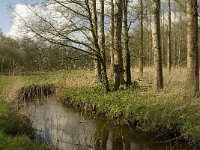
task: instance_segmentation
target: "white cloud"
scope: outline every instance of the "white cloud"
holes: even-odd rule
[[[33,33],[29,32],[27,32],[28,28],[27,29],[24,21],[26,21],[28,24],[28,20],[32,20],[30,19],[34,17],[34,16],[33,12],[27,7],[30,7],[23,4],[17,4],[15,7],[14,11],[13,12],[13,23],[9,33],[7,34],[13,37],[14,38],[20,38],[25,35],[28,36],[33,36]]]
[[[13,23],[9,33],[7,34],[15,38],[20,38],[24,36],[29,36],[33,37],[35,35],[25,26],[32,26],[32,24],[40,26],[44,28],[48,25],[50,25],[41,20],[41,18],[46,18],[44,19],[56,26],[56,28],[61,29],[67,26],[67,24],[70,24],[67,20],[71,17],[68,12],[63,14],[62,8],[63,10],[66,9],[62,7],[58,4],[53,3],[52,4],[50,0],[49,3],[44,7],[38,4],[33,6],[32,5],[18,4],[15,7],[13,13]],[[76,5],[77,6],[73,6],[76,4],[70,4],[65,2],[67,1],[59,0],[64,4],[68,6],[66,7],[70,7],[82,14],[84,13],[84,10]],[[105,8],[106,12],[109,12],[110,8],[110,0],[105,0]],[[138,0],[134,0],[129,4],[133,5],[137,4]],[[100,4],[101,3],[97,2],[97,7],[100,8]],[[68,19],[65,18],[68,17]]]
[[[12,26],[9,33],[7,34],[15,38],[20,38],[24,36],[27,36],[32,37],[36,35],[28,29],[25,25],[32,26],[33,28],[33,23],[35,29],[39,28],[47,31],[48,30],[52,31],[52,33],[56,31],[50,28],[51,24],[56,27],[56,29],[60,30],[60,31],[65,28],[70,24],[69,20],[73,18],[73,21],[77,21],[77,22],[81,19],[76,18],[70,13],[65,12],[65,8],[59,5],[60,4],[50,3],[51,1],[49,0],[45,7],[40,5],[33,5],[17,4],[14,9],[13,16],[14,18]],[[85,13],[81,7],[80,9],[77,5],[75,6],[72,4],[67,3],[67,1],[63,0],[59,0],[61,1],[68,7],[70,7],[77,11],[78,10],[81,14]],[[130,12],[133,11],[134,7],[140,7],[139,4],[139,0],[130,0]],[[110,8],[110,0],[105,0],[105,8],[107,13],[109,14]],[[46,20],[52,24],[46,23],[40,18],[45,18],[45,21]],[[166,5],[167,5],[167,1],[165,0],[160,0]],[[172,13],[172,21],[173,21],[175,17],[174,13]],[[97,2],[97,6],[99,9],[100,5],[99,1],[97,1]],[[165,19],[167,22],[167,12],[165,12]],[[47,34],[46,32],[46,36],[52,36],[54,35],[49,33]],[[80,21],[77,25],[83,24],[83,21]],[[176,14],[178,19],[179,14],[177,12]],[[77,33],[76,33],[75,35],[81,35]],[[109,22],[107,18],[106,22]],[[109,28],[108,24],[106,28]],[[132,13],[131,16],[133,17]],[[86,23],[84,24],[87,24],[87,20]]]
[[[9,33],[7,34],[15,38],[22,38],[20,37],[27,36],[32,37],[36,34],[32,33],[28,27],[33,27],[33,24],[39,27],[45,27],[46,25],[44,21],[41,20],[44,19],[52,23],[60,26],[64,26],[64,19],[62,15],[53,8],[53,6],[49,5],[46,9],[40,5],[34,5],[34,6],[22,4],[17,4],[13,12],[13,23]]]

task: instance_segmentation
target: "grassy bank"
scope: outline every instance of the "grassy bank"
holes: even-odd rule
[[[139,88],[133,88],[125,91],[121,91],[107,94],[103,93],[101,88],[97,87],[93,87],[91,88],[80,88],[69,90],[65,96],[64,102],[76,108],[93,113],[95,115],[100,115],[109,119],[113,120],[117,120],[123,124],[135,125],[140,128],[147,131],[153,132],[162,137],[166,137],[165,141],[174,138],[177,140],[184,139],[190,143],[197,143],[200,139],[200,109],[199,111],[200,106],[194,98],[189,100],[182,97],[181,95],[177,94],[172,95],[168,94],[156,94],[148,93],[145,89]]]
[[[133,124],[143,129],[154,133],[162,137],[166,137],[166,140],[180,140],[185,139],[189,144],[199,143],[200,139],[200,98],[192,99],[184,95],[185,87],[185,69],[178,70],[174,69],[172,75],[165,74],[165,89],[160,93],[156,93],[152,90],[153,76],[153,72],[147,69],[144,75],[140,81],[138,81],[138,86],[133,87],[127,90],[109,93],[105,94],[101,88],[97,86],[91,86],[85,87],[73,88],[67,91],[64,97],[64,102],[71,105],[76,108],[91,112],[96,115],[102,115],[109,119],[119,120],[123,123],[127,124]],[[137,80],[137,75],[135,77]]]
[[[23,118],[15,113],[9,108],[8,104],[2,94],[3,89],[7,84],[7,78],[5,77],[0,77],[0,149],[4,150],[34,150],[38,149],[39,150],[48,149],[46,146],[42,145],[38,145],[34,143],[34,138],[33,140],[34,134],[34,130],[33,130],[28,122],[25,118]]]
[[[107,94],[104,93],[100,86],[94,83],[93,70],[84,70],[64,71],[38,74],[23,76],[15,76],[10,78],[11,87],[7,87],[10,89],[17,85],[19,89],[18,85],[25,86],[35,84],[55,84],[57,87],[57,95],[64,97],[62,101],[76,108],[89,111],[96,115],[101,115],[111,120],[117,120],[122,123],[133,125],[135,125],[144,130],[156,133],[158,135],[166,138],[166,140],[174,140],[183,139],[192,144],[199,143],[200,139],[200,98],[192,99],[184,95],[185,89],[185,81],[186,69],[173,69],[171,74],[168,74],[166,70],[164,73],[165,88],[161,93],[156,93],[152,90],[153,76],[153,72],[151,68],[146,68],[142,78],[138,79],[137,70],[133,70],[134,80],[137,80],[138,85],[123,91],[112,92]]]

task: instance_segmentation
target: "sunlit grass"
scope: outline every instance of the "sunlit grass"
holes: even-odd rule
[[[188,99],[179,94],[163,94],[165,93],[156,94],[146,91],[146,89],[138,88],[132,88],[128,90],[115,92],[107,94],[103,93],[101,88],[84,88],[74,89],[70,91],[66,92],[65,98],[69,101],[78,105],[83,104],[85,110],[88,106],[88,109],[95,108],[96,114],[106,113],[106,117],[111,118],[116,118],[135,123],[145,128],[145,130],[154,131],[163,136],[168,136],[171,132],[175,132],[180,138],[184,138],[192,142],[196,141],[200,139],[200,106],[199,99]]]
[[[138,83],[138,87],[133,87],[127,90],[115,92],[112,92],[108,94],[103,93],[102,89],[98,87],[86,88],[75,88],[71,90],[66,92],[66,98],[74,103],[78,104],[83,103],[87,105],[83,107],[96,107],[96,111],[101,113],[104,112],[110,118],[115,117],[124,119],[128,121],[135,122],[151,131],[155,131],[159,134],[166,136],[170,134],[177,134],[178,138],[183,138],[191,142],[195,142],[200,140],[200,98],[190,98],[185,96],[186,84],[185,86],[186,76],[186,69],[182,68],[176,69],[175,67],[170,74],[165,68],[164,71],[164,77],[165,89],[159,93],[156,93],[153,89],[153,81],[154,73],[152,68],[146,68],[143,76],[141,77],[138,76],[137,69],[133,69],[133,77]]]
[[[190,142],[195,142],[200,140],[200,98],[190,98],[185,96],[186,84],[185,86],[186,76],[186,68],[173,68],[171,74],[164,68],[164,81],[165,89],[159,93],[156,93],[153,89],[154,72],[152,68],[145,68],[143,77],[139,77],[138,73],[138,69],[133,68],[132,71],[133,79],[136,80],[138,86],[122,91],[113,92],[105,94],[100,86],[95,83],[94,72],[88,69],[84,70],[69,70],[44,73],[36,73],[31,75],[10,77],[10,85],[14,84],[16,87],[20,88],[21,86],[16,86],[17,84],[25,86],[33,84],[41,84],[52,83],[57,86],[57,92],[58,96],[63,97],[63,96],[67,99],[76,104],[84,103],[84,106],[92,107],[96,107],[98,113],[106,113],[107,118],[121,118],[127,121],[136,122],[141,126],[146,128],[145,130],[155,131],[160,134],[166,136],[172,132],[177,132],[179,137],[186,139]]]

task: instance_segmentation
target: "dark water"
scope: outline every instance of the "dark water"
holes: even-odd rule
[[[83,115],[79,112],[73,110],[64,106],[60,103],[52,98],[47,99],[41,101],[37,101],[27,104],[23,111],[25,112],[32,122],[33,126],[36,130],[36,143],[46,143],[50,145],[52,149],[67,150],[155,150],[188,149],[186,148],[181,148],[176,145],[172,145],[168,143],[162,144],[152,139],[144,133],[140,131],[126,127],[117,126],[104,121],[99,120]]]

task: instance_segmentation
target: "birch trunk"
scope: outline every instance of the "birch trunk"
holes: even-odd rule
[[[118,90],[120,86],[123,86],[124,84],[123,74],[124,74],[123,64],[122,47],[122,38],[121,40],[122,34],[122,27],[123,9],[123,0],[116,0],[116,4],[115,19],[115,30],[114,51],[114,90]]]
[[[163,89],[164,88],[163,83],[163,76],[162,59],[161,49],[160,36],[160,0],[151,0],[152,4],[152,47],[154,54],[154,66],[155,72],[154,87],[156,91],[159,91]]]
[[[110,55],[111,59],[110,68],[111,71],[110,72],[111,79],[115,78],[114,77],[114,4],[113,0],[111,0],[110,2],[111,4],[109,5],[111,5],[110,20]]]
[[[171,0],[168,0],[168,55],[167,66],[169,73],[171,73],[172,59],[171,43]]]
[[[128,27],[129,29],[128,24],[128,4],[129,0],[124,0],[124,44],[125,60],[125,67],[126,81],[126,85],[127,87],[131,85],[132,84],[131,73],[130,55],[129,46],[129,33],[128,29],[129,31]]]
[[[191,96],[199,96],[199,70],[198,45],[198,11],[197,0],[187,0],[187,18],[188,22],[187,29],[187,86],[187,93]]]
[[[101,56],[102,72],[102,79],[105,90],[105,92],[109,92],[110,91],[109,87],[109,83],[107,75],[106,59],[105,43],[105,34],[104,19],[105,21],[104,16],[104,0],[100,0],[100,6],[101,4],[100,9],[100,36],[101,42],[100,40],[101,52]]]
[[[140,0],[141,6],[140,5],[141,9],[141,16],[140,21],[141,39],[140,47],[139,56],[140,56],[139,61],[139,75],[142,76],[143,75],[144,61],[144,45],[143,47],[144,43],[144,36],[143,35],[144,25],[143,21],[144,17],[144,9],[143,0]]]
[[[96,79],[98,82],[102,82],[102,72],[101,63],[101,59],[99,55],[100,55],[100,50],[98,44],[98,27],[97,12],[96,0],[93,0],[92,3],[92,14],[93,30],[95,31],[93,31],[95,35],[94,36],[94,47],[97,53],[95,57],[94,63],[95,69],[95,75]]]
[[[162,21],[162,57],[163,65],[166,66],[166,62],[165,55],[166,51],[165,53],[165,14],[163,11],[162,16],[163,14]]]

